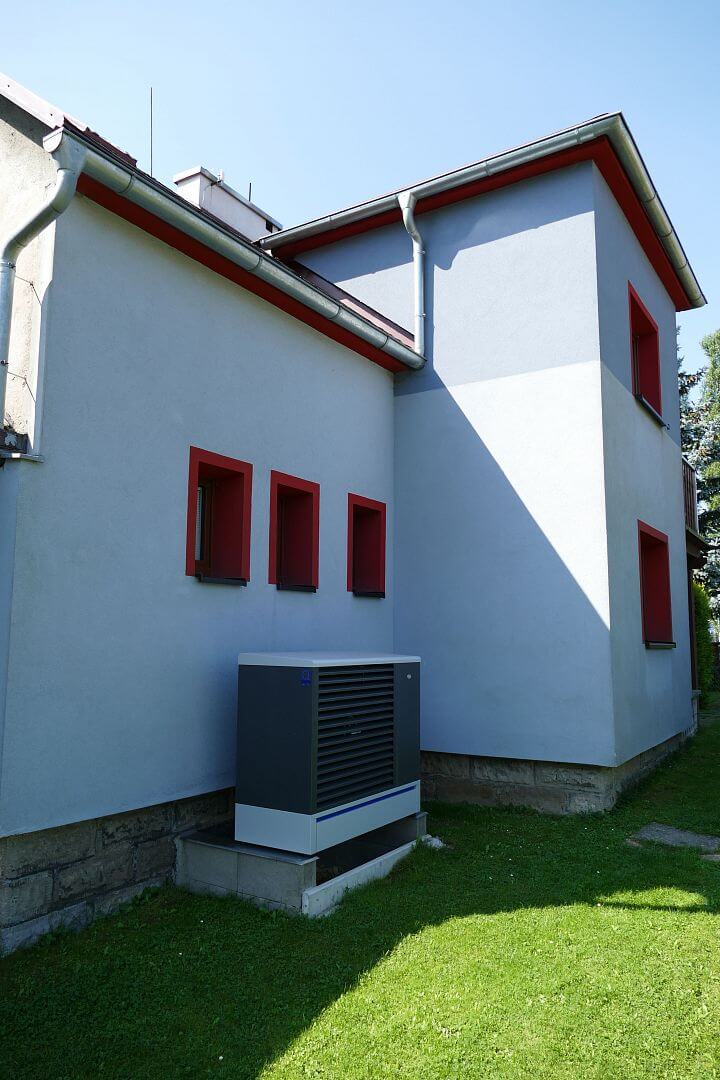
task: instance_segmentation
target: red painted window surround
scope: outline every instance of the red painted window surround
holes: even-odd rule
[[[252,464],[191,446],[189,460],[186,554],[186,574],[216,581],[248,581],[250,574],[250,545],[252,478]]]
[[[385,597],[386,529],[386,504],[354,494],[348,494],[347,576],[347,589],[358,595]]]
[[[671,645],[673,640],[671,602],[668,536],[643,522],[638,520],[638,534],[643,638],[646,645]]]
[[[317,589],[319,578],[319,484],[273,470],[271,474],[270,483],[269,564],[268,581],[280,588],[313,591]]]
[[[641,300],[633,285],[628,282],[628,295],[633,394],[649,405],[658,416],[662,416],[661,376],[658,326]]]

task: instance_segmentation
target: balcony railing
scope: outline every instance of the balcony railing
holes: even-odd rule
[[[699,534],[697,494],[697,482],[695,470],[684,458],[682,462],[684,505],[686,527],[696,534]]]

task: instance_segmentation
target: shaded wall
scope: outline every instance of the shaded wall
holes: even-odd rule
[[[421,373],[396,379],[396,559],[395,647],[420,653],[424,662],[422,733],[424,749],[457,753],[606,764],[615,764],[610,657],[609,614],[592,165],[587,164],[525,182],[418,218],[428,250],[428,367]],[[406,325],[412,325],[410,242],[398,226],[308,253],[305,261]]]

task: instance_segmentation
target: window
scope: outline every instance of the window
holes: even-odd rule
[[[347,588],[357,596],[384,597],[385,593],[386,505],[382,503],[353,494],[348,494]]]
[[[633,288],[629,283],[629,300],[633,393],[660,421],[662,418],[662,405],[658,327]]]
[[[186,555],[186,574],[205,582],[244,585],[249,580],[250,564],[250,521],[251,511],[252,465],[191,446],[190,451]]]
[[[638,526],[642,617],[643,638],[647,647],[673,647],[668,540],[666,535],[639,521]]]
[[[272,470],[270,491],[269,582],[281,589],[304,591],[315,591],[318,586],[319,540],[319,484],[278,472]]]

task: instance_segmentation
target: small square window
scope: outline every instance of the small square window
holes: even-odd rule
[[[272,470],[270,497],[269,573],[268,580],[279,589],[302,591],[316,591],[318,586],[319,566],[319,484]]]
[[[639,520],[638,527],[643,640],[647,647],[672,647],[673,643],[668,539],[666,535]]]
[[[250,521],[251,511],[252,465],[191,446],[189,472],[186,554],[186,574],[204,581],[233,584],[244,584],[249,580],[250,564]]]
[[[660,420],[662,417],[661,380],[658,327],[643,304],[633,287],[629,284],[629,304],[633,392]]]
[[[352,494],[348,494],[347,589],[357,595],[383,598],[385,594],[386,523],[386,504]]]

